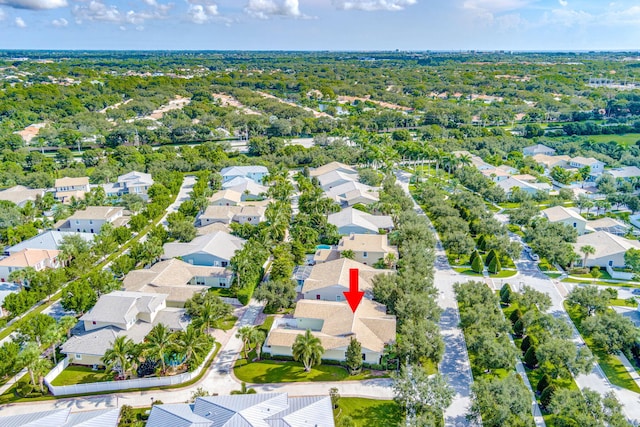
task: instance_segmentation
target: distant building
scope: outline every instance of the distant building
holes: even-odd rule
[[[553,156],[542,154],[537,154],[532,157],[536,163],[542,166],[549,171],[557,166],[562,167],[566,167],[571,159],[570,157],[565,155]]]
[[[148,200],[148,190],[154,183],[151,174],[133,171],[126,174],[119,176],[116,183],[103,184],[103,187],[107,196],[116,197],[120,197],[125,194],[135,194],[141,197],[146,201]]]
[[[640,168],[633,166],[624,167],[606,170],[604,173],[613,176],[616,180],[620,179],[621,180],[630,181],[631,179],[640,177]]]
[[[84,199],[86,193],[90,191],[89,181],[89,177],[80,177],[74,178],[66,177],[55,180],[55,199],[63,203],[69,203],[72,198],[79,199]]]
[[[587,158],[579,156],[570,159],[569,166],[575,168],[579,169],[588,166],[590,169],[590,177],[594,178],[600,175],[604,172],[605,163],[591,157]]]
[[[310,177],[318,177],[325,174],[335,171],[340,172],[344,174],[354,175],[357,177],[358,173],[356,169],[352,167],[342,163],[338,162],[332,162],[314,169],[310,170]]]
[[[35,202],[39,196],[40,197],[44,196],[45,190],[43,189],[31,189],[21,185],[16,185],[16,186],[8,188],[4,190],[0,191],[0,200],[10,201],[15,204],[19,207],[24,207],[28,201]]]
[[[523,156],[533,156],[541,154],[543,155],[552,156],[556,155],[556,150],[552,148],[542,144],[535,144],[537,145],[530,146],[523,148]]]
[[[252,180],[259,184],[263,184],[264,179],[268,174],[268,169],[263,166],[232,166],[221,169],[221,174],[223,179],[223,183],[225,183],[239,177],[242,178],[247,178]]]
[[[502,188],[507,196],[510,196],[512,193],[514,188],[518,188],[524,193],[531,195],[541,192],[548,193],[552,188],[550,184],[544,183],[534,183],[525,181],[521,181],[512,177],[508,178],[508,179],[496,182],[496,185]]]
[[[57,231],[72,231],[86,233],[99,233],[101,228],[104,224],[109,223],[116,227],[123,226],[127,224],[130,218],[124,215],[124,209],[121,207],[105,206],[90,206],[82,210],[77,211],[67,219],[60,221],[53,226]]]

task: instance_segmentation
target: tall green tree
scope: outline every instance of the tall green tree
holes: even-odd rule
[[[305,372],[310,372],[311,368],[315,365],[319,364],[324,353],[324,349],[319,338],[314,336],[308,328],[304,335],[300,334],[296,336],[292,349],[294,360],[303,362]]]

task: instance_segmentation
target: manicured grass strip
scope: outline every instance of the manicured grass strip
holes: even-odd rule
[[[268,360],[257,362],[246,363],[246,360],[240,359],[236,364],[234,370],[235,376],[241,381],[258,384],[271,383],[306,382],[312,382],[354,380],[360,380],[374,378],[369,370],[363,370],[361,374],[350,376],[345,367],[334,365],[321,365],[313,367],[310,372],[305,372],[302,364],[297,362]]]
[[[582,317],[579,306],[572,306],[565,301],[564,305],[571,319],[581,334],[584,340],[598,360],[598,362],[604,373],[612,384],[616,385],[634,392],[640,393],[640,388],[637,384],[631,377],[622,363],[617,356],[606,353],[602,348],[595,346],[592,339],[585,334],[581,326]]]
[[[397,403],[391,400],[380,400],[360,398],[349,398],[343,397],[339,400],[338,407],[335,411],[335,417],[338,425],[340,425],[340,420],[345,417],[349,417],[353,420],[356,427],[368,427],[381,426],[390,427],[404,424],[404,415],[401,409]]]
[[[232,329],[238,319],[236,316],[231,315],[224,318],[213,323],[213,327],[216,329],[220,329],[226,331]]]
[[[94,370],[90,367],[84,366],[79,366],[71,365],[65,369],[52,381],[52,385],[59,386],[81,384],[110,381],[114,380],[114,374],[105,372],[105,370]]]
[[[611,306],[632,307],[638,307],[638,303],[636,302],[632,302],[628,300],[624,299],[614,299],[609,301]]]

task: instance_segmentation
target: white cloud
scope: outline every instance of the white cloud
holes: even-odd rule
[[[55,19],[52,21],[52,25],[56,27],[64,27],[68,26],[68,21],[64,18],[58,18],[60,19]]]
[[[397,11],[402,10],[417,3],[417,0],[332,0],[334,6],[339,9],[348,10],[377,11],[381,10],[390,11]]]
[[[559,4],[564,7],[566,7],[568,5],[568,1],[566,0],[558,0]]]
[[[272,17],[301,18],[309,18],[299,10],[299,0],[249,0],[249,1],[244,10],[249,15],[255,18],[262,19],[268,19]]]
[[[59,8],[67,6],[67,0],[0,0],[0,5],[4,5],[10,7],[18,9],[39,10]]]
[[[203,24],[209,22],[213,19],[219,14],[216,4],[204,4],[194,3],[189,5],[187,15],[192,22],[196,24]]]
[[[140,11],[130,10],[126,12],[121,12],[116,5],[108,5],[99,0],[92,0],[88,3],[77,4],[73,7],[72,12],[76,18],[76,22],[81,23],[85,21],[96,21],[107,22],[117,24],[126,24],[138,26],[149,20],[157,20],[167,18],[167,13],[172,6],[170,3],[165,5],[156,3],[152,10]]]
[[[475,10],[487,13],[496,13],[520,9],[534,2],[536,0],[464,0],[462,7],[469,10]]]
[[[0,9],[0,21],[4,20],[6,15],[5,14],[4,10],[2,9]]]
[[[27,26],[26,22],[20,17],[16,17],[14,21],[16,26],[20,28],[26,28]]]

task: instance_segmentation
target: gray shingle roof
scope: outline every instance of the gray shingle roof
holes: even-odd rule
[[[94,238],[95,234],[90,233],[64,232],[52,230],[46,232],[8,248],[8,253],[15,253],[27,248],[32,249],[43,249],[58,250],[64,237],[70,235],[79,235],[84,240],[88,242],[92,242]]]
[[[179,257],[200,252],[207,253],[222,259],[230,260],[237,250],[241,249],[244,245],[246,241],[240,238],[221,231],[197,237],[189,243],[168,243],[164,245],[164,259]]]

